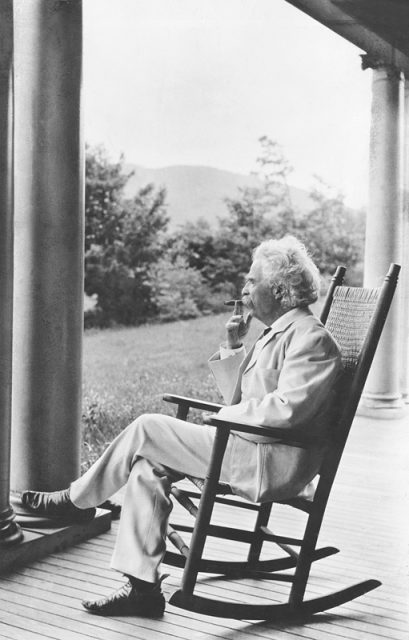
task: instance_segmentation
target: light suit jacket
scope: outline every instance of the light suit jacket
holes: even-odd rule
[[[209,364],[227,406],[220,410],[218,417],[236,422],[275,427],[296,427],[305,429],[312,433],[320,433],[326,428],[326,419],[333,401],[332,389],[342,367],[340,354],[337,344],[322,324],[308,308],[295,308],[280,317],[272,326],[272,330],[265,336],[258,340],[247,355],[243,347],[229,357],[221,358],[219,352],[210,357]],[[261,476],[256,492],[253,487],[253,499],[257,500],[290,497],[296,495],[317,473],[322,456],[322,450],[316,447],[305,450],[276,443],[273,438],[248,434],[236,434],[239,440],[238,449],[243,449],[242,470],[243,474],[249,459],[244,440],[261,445],[262,455],[258,455],[257,472]]]

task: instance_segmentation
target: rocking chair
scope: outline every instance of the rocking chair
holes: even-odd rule
[[[361,395],[396,287],[400,266],[392,263],[381,288],[370,289],[341,286],[346,269],[339,266],[332,280],[321,314],[321,319],[340,346],[344,371],[336,389],[337,397],[332,418],[325,437],[313,437],[299,429],[259,427],[234,423],[213,416],[205,418],[205,422],[216,427],[215,440],[206,480],[190,478],[201,492],[172,488],[172,494],[195,518],[194,527],[174,524],[169,528],[168,537],[181,553],[166,551],[165,563],[184,568],[181,588],[172,595],[170,603],[186,610],[219,617],[254,620],[280,620],[297,617],[305,617],[341,605],[381,585],[378,580],[367,580],[325,596],[303,600],[312,563],[338,552],[334,547],[317,548],[317,541],[331,489]],[[219,495],[231,493],[230,486],[219,484],[220,470],[230,430],[272,436],[289,446],[306,448],[315,443],[326,444],[326,452],[320,468],[315,494],[312,500],[300,497],[276,502],[304,512],[307,518],[303,537],[277,536],[267,527],[274,502],[255,504]],[[196,595],[194,591],[199,571],[230,577],[249,577],[291,582],[291,589],[287,603],[253,604],[216,600]],[[207,535],[250,544],[247,559],[242,562],[233,562],[201,558]],[[256,511],[256,521],[253,531],[209,524],[215,502]],[[216,413],[222,405],[169,394],[164,396],[164,400],[178,405],[177,418],[186,419],[190,408],[196,408]],[[263,542],[274,542],[285,552],[285,556],[266,560],[260,559]],[[192,532],[190,549],[181,538],[178,530]],[[194,504],[191,498],[200,498],[199,507]],[[293,574],[280,572],[294,568]]]

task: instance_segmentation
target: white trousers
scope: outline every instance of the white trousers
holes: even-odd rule
[[[141,416],[132,423],[111,443],[103,454],[84,475],[72,483],[70,491],[71,501],[80,508],[94,507],[110,497],[122,487],[126,486],[119,528],[111,564],[114,569],[150,582],[156,582],[159,576],[159,566],[165,553],[167,524],[172,505],[169,495],[171,483],[187,475],[205,478],[214,438],[214,428],[190,423],[160,414],[147,414]],[[240,472],[234,459],[234,453],[236,437],[232,436],[228,442],[220,480],[228,483]],[[254,452],[258,446],[254,443],[240,439],[243,446]],[[239,465],[243,464],[242,450]]]

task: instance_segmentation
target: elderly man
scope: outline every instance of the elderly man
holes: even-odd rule
[[[292,237],[265,241],[254,252],[252,265],[242,292],[242,299],[249,316],[233,315],[227,323],[227,340],[210,360],[209,364],[226,404],[218,415],[234,421],[266,426],[297,427],[316,432],[325,428],[325,419],[332,400],[332,388],[341,368],[340,353],[332,337],[309,309],[309,305],[317,300],[319,285],[318,271],[301,243]],[[163,614],[165,606],[158,569],[164,554],[168,519],[172,506],[169,496],[171,484],[187,475],[205,477],[214,437],[213,427],[197,425],[159,414],[141,415],[115,439],[96,463],[66,491],[49,493],[26,491],[22,498],[25,505],[38,513],[83,520],[94,516],[96,507],[125,485],[123,508],[111,566],[129,579],[121,589],[101,600],[82,603],[89,612],[104,615],[139,615],[156,617]],[[221,472],[221,481],[229,484],[235,493],[256,502],[291,497],[299,494],[313,478],[319,467],[322,452],[317,448],[299,449],[276,443],[273,438],[231,433]],[[257,318],[268,327],[247,355],[241,340],[248,331],[252,316]]]

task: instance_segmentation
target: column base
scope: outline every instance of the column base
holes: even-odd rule
[[[15,520],[15,515],[13,510],[10,506],[4,513],[0,515],[0,549],[10,547],[19,543],[23,540],[23,533],[20,526]]]
[[[405,403],[401,395],[393,394],[379,394],[367,392],[364,392],[357,410],[357,415],[380,419],[399,419],[405,416],[408,412],[408,407]]]

